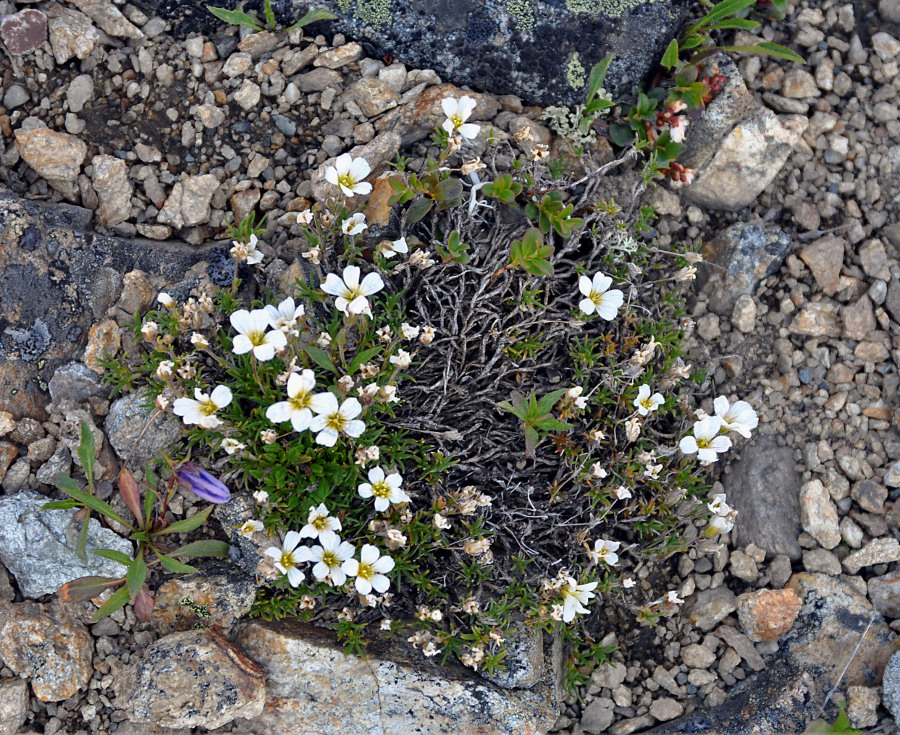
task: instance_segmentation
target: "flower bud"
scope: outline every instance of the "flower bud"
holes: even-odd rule
[[[153,321],[146,321],[141,328],[141,333],[144,340],[151,342],[155,341],[158,335],[158,324]]]

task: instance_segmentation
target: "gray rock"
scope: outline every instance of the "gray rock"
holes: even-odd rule
[[[627,675],[627,667],[622,664],[611,664],[607,663],[595,669],[591,676],[592,683],[599,687],[604,688],[614,689],[623,683]]]
[[[528,689],[538,684],[544,676],[545,667],[544,656],[544,633],[539,629],[521,623],[516,625],[512,633],[506,637],[507,654],[503,660],[505,668],[488,674],[481,672],[485,679],[506,689]]]
[[[722,620],[737,609],[737,599],[733,592],[723,585],[712,589],[708,589],[698,592],[687,613],[690,621],[695,626],[705,631],[711,630]]]
[[[895,571],[885,575],[868,580],[868,596],[874,606],[880,613],[889,618],[900,618],[900,571]]]
[[[160,639],[147,648],[142,658],[127,670],[117,685],[120,701],[124,701],[126,714],[133,722],[159,725],[166,728],[197,727],[216,729],[240,717],[255,717],[262,712],[266,696],[265,671],[213,629],[177,632]]]
[[[52,401],[57,402],[67,400],[76,403],[83,403],[92,397],[107,397],[110,391],[109,387],[103,384],[99,375],[80,362],[73,361],[62,366],[55,371],[49,383],[49,391]]]
[[[74,113],[79,113],[89,101],[93,98],[94,92],[93,78],[85,73],[74,78],[71,82],[66,93],[66,98],[70,111]]]
[[[883,689],[882,700],[885,706],[891,713],[897,721],[900,721],[900,653],[895,653],[891,658],[885,668],[882,684]]]
[[[581,725],[584,732],[591,734],[606,732],[608,727],[615,721],[615,715],[611,701],[609,704],[605,701],[601,699],[596,699],[583,710],[581,720]]]
[[[892,23],[900,23],[900,0],[879,0],[878,6],[878,10],[883,20]]]
[[[36,473],[36,478],[38,482],[47,485],[51,485],[56,474],[69,474],[72,466],[72,455],[69,449],[64,446],[60,446],[49,459],[40,466]]]
[[[25,88],[17,84],[13,84],[8,87],[3,97],[3,104],[7,109],[12,110],[25,104],[30,100],[30,94]]]
[[[704,246],[703,250],[706,260],[718,267],[703,265],[698,269],[697,288],[703,288],[709,295],[709,308],[721,316],[731,316],[740,295],[752,295],[760,281],[776,272],[791,249],[791,239],[779,228],[769,228],[743,223],[736,223],[729,227]]]
[[[147,399],[146,389],[142,389],[118,399],[111,405],[104,426],[107,437],[118,457],[123,460],[131,456],[131,466],[140,467],[158,457],[162,451],[168,448],[178,441],[182,433],[181,421],[168,414],[161,412],[145,430],[148,420],[157,411],[141,407]]]
[[[128,175],[127,168],[124,160],[108,155],[93,156],[92,163],[93,169],[92,184],[99,201],[99,205],[95,211],[95,219],[98,225],[109,228],[119,224],[129,218],[131,211],[131,203],[132,185]]]
[[[94,517],[90,522],[87,541],[87,563],[82,563],[75,552],[79,528],[72,519],[76,510],[39,510],[50,499],[33,491],[24,491],[0,499],[0,560],[15,577],[24,596],[32,599],[53,593],[65,583],[83,576],[98,576],[121,577],[127,571],[123,565],[92,553],[92,549],[111,549],[131,556],[133,552],[132,544],[101,525]]]
[[[730,473],[724,476],[725,489],[729,502],[738,512],[733,533],[733,544],[742,547],[752,543],[772,554],[782,554],[796,560],[802,555],[797,540],[800,530],[800,511],[798,499],[802,479],[794,467],[793,451],[787,447],[779,447],[765,439],[759,439],[756,443],[743,449],[741,459],[732,465]]]
[[[159,223],[171,225],[179,229],[186,226],[193,226],[205,223],[209,220],[210,204],[212,197],[219,185],[218,179],[212,174],[187,176],[183,181],[175,183],[171,192],[157,218]]]
[[[327,732],[403,735],[414,732],[426,735],[455,732],[471,735],[510,735],[531,732],[545,732],[556,722],[560,700],[559,677],[563,649],[557,642],[545,658],[546,670],[540,683],[528,689],[504,689],[482,679],[477,674],[455,663],[439,664],[396,638],[388,642],[376,641],[369,646],[366,659],[346,655],[328,632],[292,621],[271,622],[253,621],[236,634],[236,642],[267,671],[269,691],[265,709],[259,717],[237,722],[240,732],[262,735],[316,735]]]
[[[832,549],[840,543],[841,538],[837,510],[821,480],[815,479],[807,483],[801,488],[799,499],[801,524],[804,530],[812,536],[824,549]]]
[[[0,680],[0,735],[14,735],[25,722],[28,712],[28,683],[24,680],[16,678]]]
[[[876,538],[862,548],[851,553],[842,562],[846,572],[851,575],[855,575],[864,567],[900,561],[900,543],[894,538]]]

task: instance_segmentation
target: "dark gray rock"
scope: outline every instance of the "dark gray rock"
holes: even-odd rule
[[[183,427],[180,421],[167,413],[143,407],[148,400],[146,389],[141,389],[115,401],[110,407],[104,426],[107,437],[118,457],[124,461],[130,456],[130,466],[143,468],[144,464],[156,458],[180,439]],[[148,420],[158,413],[148,427]]]
[[[885,706],[891,713],[897,721],[900,721],[900,653],[893,655],[885,668],[882,685],[883,689],[882,699]]]
[[[80,362],[73,361],[60,367],[54,374],[49,383],[49,391],[52,401],[57,402],[67,400],[76,403],[83,403],[91,397],[107,397],[110,392],[109,387],[103,384],[99,375]]]
[[[91,212],[87,209],[22,200],[0,186],[0,318],[0,410],[9,412],[17,419],[26,416],[46,421],[50,380],[60,367],[82,357],[92,325],[103,319],[119,298],[124,274],[136,268],[172,284],[182,280],[186,271],[206,257],[206,249],[140,239],[132,240],[95,235],[90,229]]]
[[[735,548],[753,543],[773,555],[783,554],[795,560],[800,559],[801,551],[797,541],[800,530],[799,494],[802,484],[802,477],[796,472],[792,450],[787,447],[778,447],[766,439],[760,439],[754,444],[743,449],[741,459],[732,465],[730,473],[724,476],[725,489],[729,504],[738,511],[733,532]]]
[[[39,510],[49,498],[32,491],[24,491],[0,499],[0,560],[15,577],[24,596],[32,599],[53,593],[65,583],[83,576],[100,576],[119,577],[125,574],[126,568],[118,563],[91,553],[93,549],[111,549],[131,556],[133,552],[132,544],[108,529],[102,528],[95,518],[90,521],[87,544],[87,564],[82,564],[75,552],[80,527],[75,524],[73,518],[75,510]]]
[[[349,0],[327,0],[314,5],[330,9],[340,18],[310,26],[309,34],[339,32],[360,41],[374,59],[389,55],[411,67],[435,70],[443,80],[498,94],[515,94],[528,104],[576,104],[584,101],[588,74],[592,66],[611,53],[616,53],[607,76],[606,88],[615,95],[625,94],[648,75],[679,28],[688,2],[682,0]],[[197,29],[220,30],[199,1],[140,0],[139,4],[175,21],[177,34]],[[304,15],[309,3],[276,0],[273,5],[287,23]],[[254,0],[245,7],[258,10],[262,3]]]

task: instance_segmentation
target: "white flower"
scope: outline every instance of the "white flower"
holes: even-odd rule
[[[267,492],[261,490],[253,493],[253,497],[255,502],[260,505],[264,505],[268,503],[269,496]]]
[[[608,476],[608,472],[598,463],[594,463],[590,469],[591,475],[595,478],[599,479],[603,479]]]
[[[714,515],[710,520],[708,525],[704,533],[704,538],[711,538],[716,535],[726,533],[732,530],[734,523],[728,516]]]
[[[733,446],[729,437],[718,435],[722,424],[719,416],[707,416],[701,420],[695,423],[693,427],[693,436],[689,435],[682,438],[679,444],[681,451],[685,454],[697,453],[699,459],[704,465],[717,461],[718,454],[723,453]]]
[[[171,380],[173,376],[174,362],[170,360],[162,360],[159,364],[156,370],[156,376],[162,380],[167,381]]]
[[[204,348],[209,347],[209,342],[205,336],[198,332],[194,332],[191,337],[191,342],[195,347]]]
[[[326,293],[336,296],[335,307],[345,315],[354,314],[372,314],[366,297],[376,293],[385,287],[380,275],[374,272],[367,274],[360,283],[360,269],[356,266],[348,266],[344,269],[342,278],[332,273],[327,274],[325,282],[321,287]]]
[[[466,95],[458,99],[447,97],[442,100],[442,108],[447,118],[442,124],[442,128],[452,136],[457,133],[467,140],[472,140],[480,133],[480,126],[470,123],[466,124],[465,121],[470,117],[476,106],[476,100]]]
[[[411,363],[411,355],[407,351],[400,349],[397,354],[390,357],[389,361],[400,369],[405,369],[409,367]]]
[[[355,586],[358,593],[362,595],[369,595],[374,588],[378,593],[385,593],[389,587],[390,581],[385,575],[394,568],[395,562],[391,557],[381,554],[377,548],[369,544],[364,544],[360,552],[360,560],[351,558],[342,563],[342,570],[349,576],[356,577]]]
[[[363,421],[356,418],[362,412],[362,406],[356,398],[347,398],[339,407],[337,399],[332,393],[326,392],[313,396],[310,403],[310,407],[317,415],[313,417],[309,427],[316,435],[316,443],[331,447],[336,444],[339,434],[343,433],[350,437],[355,438],[359,437],[365,430],[366,425]]]
[[[280,302],[278,306],[266,305],[265,309],[268,314],[271,326],[281,331],[287,336],[298,334],[297,325],[299,319],[305,316],[305,310],[303,305],[296,305],[293,298],[290,297]]]
[[[289,531],[284,538],[282,548],[270,547],[263,553],[273,559],[274,565],[277,569],[287,576],[291,586],[298,587],[305,577],[304,573],[297,568],[299,564],[309,561],[309,550],[305,547],[297,548],[301,540],[300,534],[295,531]]]
[[[589,612],[585,606],[595,595],[593,591],[599,583],[595,582],[579,585],[574,578],[569,577],[566,584],[561,590],[563,598],[563,621],[567,623],[571,622],[577,613],[582,614]]]
[[[148,321],[143,323],[141,329],[141,333],[144,339],[148,341],[154,341],[158,335],[158,324],[153,321]]]
[[[368,227],[365,221],[365,215],[362,213],[356,213],[349,218],[342,221],[341,229],[344,234],[350,236],[356,235],[364,231]]]
[[[254,533],[264,531],[264,524],[258,520],[252,519],[244,522],[237,531],[242,535],[248,539]]]
[[[312,546],[309,551],[310,562],[315,562],[312,571],[313,576],[318,580],[324,580],[330,576],[332,584],[336,587],[342,586],[346,581],[347,575],[341,567],[343,563],[353,557],[356,549],[348,542],[342,541],[334,534],[320,538],[320,545]]]
[[[667,604],[674,605],[679,605],[684,603],[683,599],[679,597],[676,591],[668,591],[664,599]]]
[[[203,428],[212,429],[220,426],[223,422],[216,416],[216,412],[230,404],[233,394],[227,386],[219,385],[208,395],[196,387],[194,393],[195,399],[179,398],[173,403],[173,411],[176,415],[181,416],[185,425],[197,424]]]
[[[433,520],[433,524],[436,530],[443,530],[449,528],[450,523],[444,516],[439,513],[435,513]]]
[[[622,580],[622,584],[625,589],[629,589],[635,587],[636,583],[633,578],[627,577]]]
[[[261,263],[264,256],[262,252],[256,247],[258,240],[256,236],[251,234],[249,243],[237,242],[236,240],[230,250],[231,257],[238,262],[246,262],[251,265],[255,265]]]
[[[302,527],[300,531],[301,538],[311,538],[318,539],[320,543],[323,543],[323,539],[338,535],[335,533],[343,528],[341,522],[336,516],[331,516],[325,504],[321,503],[318,507],[311,507],[308,515],[307,524]]]
[[[633,497],[631,492],[628,488],[621,484],[616,491],[616,496],[618,500],[622,500],[629,499]]]
[[[638,396],[634,399],[633,404],[639,415],[644,416],[658,409],[658,407],[664,403],[664,397],[659,393],[654,393],[651,397],[649,385],[643,383],[639,389]]]
[[[600,563],[601,561],[611,566],[616,565],[620,557],[615,553],[620,547],[622,543],[611,541],[598,539],[595,543],[593,551],[587,551],[593,563]]]
[[[408,253],[408,245],[405,238],[401,237],[400,239],[393,241],[383,241],[379,243],[378,250],[387,260],[397,254],[404,254]]]
[[[659,474],[663,468],[663,464],[651,464],[646,465],[644,472],[644,476],[649,478],[655,480],[659,478]]]
[[[423,645],[422,652],[425,657],[432,657],[437,655],[441,653],[441,649],[439,649],[433,640],[427,642]]]
[[[726,494],[723,493],[714,495],[714,500],[707,504],[708,510],[718,516],[726,516],[731,512],[731,508],[726,504]]]
[[[259,360],[264,362],[272,359],[275,355],[275,351],[286,346],[287,342],[285,335],[279,330],[267,331],[271,325],[268,313],[265,309],[256,309],[252,311],[242,309],[231,314],[230,319],[231,324],[238,333],[233,339],[233,353],[238,354],[244,354],[252,351],[254,356]]]
[[[426,326],[422,328],[422,332],[420,340],[423,345],[429,345],[433,341],[436,334],[436,330],[430,326]]]
[[[574,400],[581,396],[583,392],[583,387],[579,386],[574,386],[567,390],[567,397]]]
[[[401,324],[400,332],[403,338],[408,340],[412,340],[418,337],[420,331],[419,327],[415,327],[405,322]]]
[[[339,188],[345,196],[351,197],[355,194],[365,195],[371,193],[372,185],[363,181],[371,172],[370,166],[364,158],[352,158],[349,153],[344,153],[335,160],[335,165],[327,167],[325,175],[326,181]]]
[[[730,405],[728,399],[724,396],[718,396],[713,403],[716,416],[722,421],[722,431],[734,431],[747,439],[751,438],[751,430],[757,428],[759,422],[757,414],[750,404],[744,401],[738,401]]]
[[[375,510],[379,512],[387,510],[390,504],[400,504],[409,502],[410,498],[401,488],[402,482],[402,476],[398,473],[393,473],[386,475],[383,469],[378,466],[369,470],[368,475],[369,482],[360,484],[358,488],[358,495],[363,498],[375,497]]]
[[[232,438],[229,437],[222,440],[221,449],[225,451],[229,455],[233,455],[241,451],[246,448],[246,445]]]
[[[595,312],[604,320],[611,321],[617,316],[618,310],[624,302],[624,296],[621,290],[608,290],[613,280],[599,272],[590,279],[586,276],[580,276],[579,281],[579,291],[586,297],[579,302],[579,309],[589,316]]]
[[[265,411],[266,418],[275,423],[290,421],[295,431],[301,432],[309,428],[313,416],[311,408],[312,392],[315,388],[315,373],[310,369],[305,369],[300,373],[293,372],[288,376],[287,387],[288,400],[270,405]]]
[[[175,307],[175,301],[169,294],[165,292],[161,292],[157,297],[157,301],[167,308],[171,309]]]
[[[307,209],[297,213],[296,218],[296,223],[302,226],[308,226],[312,222],[313,218],[313,212],[309,209]]]

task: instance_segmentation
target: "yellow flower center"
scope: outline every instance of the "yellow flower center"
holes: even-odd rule
[[[346,427],[348,422],[346,418],[339,413],[341,412],[336,412],[326,417],[326,426],[337,432],[343,431]]]
[[[340,566],[340,562],[336,554],[330,551],[323,552],[322,562],[330,568]]]
[[[364,579],[369,580],[376,574],[373,565],[360,563],[359,566],[357,576]]]
[[[641,406],[649,410],[653,409],[654,403],[650,397],[648,397],[640,401]]]
[[[696,441],[699,449],[705,449],[711,447],[711,439],[697,438]]]
[[[328,523],[327,516],[318,516],[312,521],[311,525],[317,530],[322,531],[328,529]]]
[[[352,190],[357,183],[357,182],[349,172],[341,176],[338,177],[338,183]]]
[[[464,124],[464,120],[460,114],[457,113],[449,118],[453,125],[456,130]]]
[[[265,331],[254,331],[248,333],[246,335],[251,342],[254,346],[258,346],[264,344],[265,340]]]
[[[210,399],[205,400],[200,403],[200,410],[203,414],[208,415],[213,415],[217,412],[218,408],[214,402]]]
[[[391,487],[384,481],[373,483],[372,486],[372,491],[374,496],[378,498],[389,498],[391,494]]]
[[[287,569],[292,568],[296,566],[292,553],[283,551],[281,557],[280,562],[283,567]]]
[[[592,291],[588,298],[598,307],[602,305],[605,296],[605,292]]]
[[[309,392],[302,392],[292,398],[288,398],[288,402],[292,409],[297,410],[301,410],[309,407],[310,400],[311,396]]]

